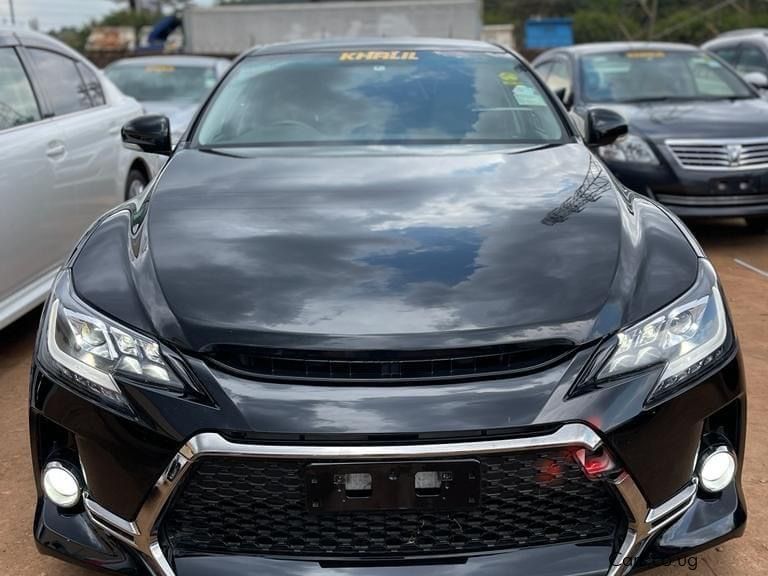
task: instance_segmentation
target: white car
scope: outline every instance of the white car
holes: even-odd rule
[[[162,161],[156,158],[122,147],[120,131],[126,121],[142,114],[141,104],[123,94],[92,64],[65,45],[45,35],[28,31],[0,28],[0,207],[0,329],[43,301],[58,269],[81,234],[102,212],[142,191]]]

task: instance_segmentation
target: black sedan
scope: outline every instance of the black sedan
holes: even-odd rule
[[[750,226],[763,231],[768,227],[768,103],[730,67],[716,57],[692,46],[664,43],[596,43],[554,50],[542,54],[534,62],[535,69],[573,112],[583,118],[594,107],[613,109],[629,120],[629,136],[612,145],[600,148],[599,153],[611,170],[626,186],[661,202],[682,217],[744,216]]]
[[[291,44],[255,49],[242,56],[210,96],[161,173],[142,195],[104,215],[84,236],[59,275],[44,311],[31,378],[30,423],[38,496],[34,533],[41,551],[118,573],[159,576],[271,574],[276,576],[619,575],[741,535],[747,517],[740,485],[746,401],[740,353],[716,273],[683,224],[659,205],[620,186],[588,147],[609,144],[627,130],[622,118],[609,110],[590,111],[583,140],[556,99],[516,55],[480,42],[385,39]],[[171,155],[168,119],[156,116],[134,120],[122,129],[126,145]]]

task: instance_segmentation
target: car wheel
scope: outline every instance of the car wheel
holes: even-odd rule
[[[147,178],[143,172],[136,168],[130,170],[126,181],[125,194],[126,201],[142,193],[148,182]]]
[[[752,231],[756,233],[768,233],[768,215],[761,215],[759,216],[747,217],[746,220],[748,228]]]

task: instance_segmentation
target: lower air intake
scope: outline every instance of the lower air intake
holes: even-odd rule
[[[588,480],[567,450],[549,450],[502,455],[477,455],[481,470],[480,501],[476,507],[463,510],[387,510],[314,513],[308,508],[305,481],[307,461],[268,461],[238,457],[205,457],[195,464],[177,494],[165,519],[162,532],[165,542],[177,557],[202,553],[348,558],[357,559],[470,553],[569,542],[581,542],[611,538],[616,531],[621,513],[617,500],[603,483]]]

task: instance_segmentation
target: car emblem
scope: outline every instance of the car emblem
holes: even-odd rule
[[[742,146],[739,144],[735,144],[733,145],[727,145],[727,149],[728,159],[730,166],[736,166],[740,164],[740,160],[742,152]]]

